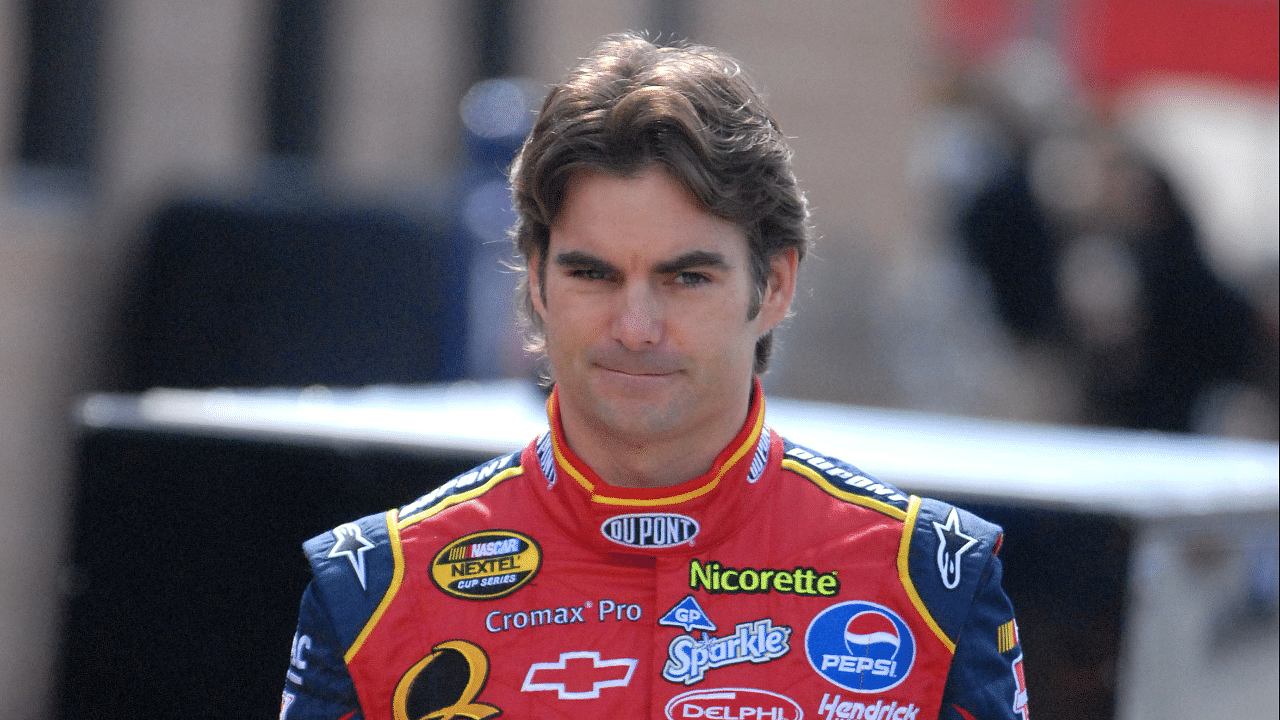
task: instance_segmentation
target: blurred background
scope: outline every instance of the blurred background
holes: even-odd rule
[[[1127,428],[1275,441],[1277,434],[1277,64],[1280,3],[1273,0],[595,0],[4,0],[0,2],[0,564],[0,718],[41,718],[53,712],[64,602],[77,582],[69,564],[76,479],[74,399],[89,391],[139,392],[152,387],[342,387],[533,376],[512,323],[505,169],[544,92],[599,36],[626,28],[723,47],[745,63],[795,147],[795,165],[821,237],[765,386],[772,395],[1020,421]]]

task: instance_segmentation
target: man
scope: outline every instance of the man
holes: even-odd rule
[[[758,376],[767,366],[773,328],[786,316],[808,240],[807,217],[783,137],[733,60],[711,48],[658,48],[633,35],[607,38],[549,96],[510,173],[519,216],[514,239],[527,264],[522,290],[532,329],[556,384],[548,403],[549,429],[524,449],[464,474],[405,507],[342,526],[305,543],[316,577],[304,596],[281,718],[512,718],[955,719],[1028,717],[1013,609],[1000,588],[999,528],[942,503],[904,495],[843,462],[791,444],[766,426]]]

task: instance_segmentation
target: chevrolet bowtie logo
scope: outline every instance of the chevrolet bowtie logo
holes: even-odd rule
[[[534,663],[529,669],[521,689],[525,692],[556,691],[559,699],[594,699],[599,697],[601,689],[611,687],[626,687],[632,678],[638,659],[626,659],[601,660],[598,651],[562,652],[557,662]]]

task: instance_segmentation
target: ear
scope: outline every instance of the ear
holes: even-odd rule
[[[773,256],[771,260],[764,294],[758,319],[760,323],[759,332],[762,335],[772,329],[787,316],[795,292],[799,261],[799,254],[797,248],[789,248]]]

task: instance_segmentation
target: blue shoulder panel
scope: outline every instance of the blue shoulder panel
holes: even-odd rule
[[[993,560],[1001,538],[1001,528],[967,511],[937,500],[923,498],[920,503],[912,533],[907,561],[910,580],[938,626],[953,642],[958,639],[978,588],[992,570]]]
[[[973,602],[973,607],[962,631],[944,693],[941,720],[964,720],[968,718],[981,718],[985,720],[1028,720],[1030,714],[1022,648],[1012,606],[1001,588],[1001,563],[997,557],[991,561],[992,570],[979,588]]]
[[[513,453],[493,460],[451,480],[400,510],[372,515],[339,526],[304,543],[303,548],[313,568],[314,580],[312,584],[331,617],[335,635],[345,653],[364,629],[394,581],[396,559],[390,532],[389,523],[399,523],[401,527],[422,515],[424,509],[441,506],[443,500],[458,499],[502,470],[519,466],[519,453]]]
[[[389,513],[379,513],[345,524],[305,542],[303,546],[314,571],[313,586],[321,597],[330,614],[336,637],[343,651],[350,647],[375,611],[393,581],[395,561],[388,532]]]

